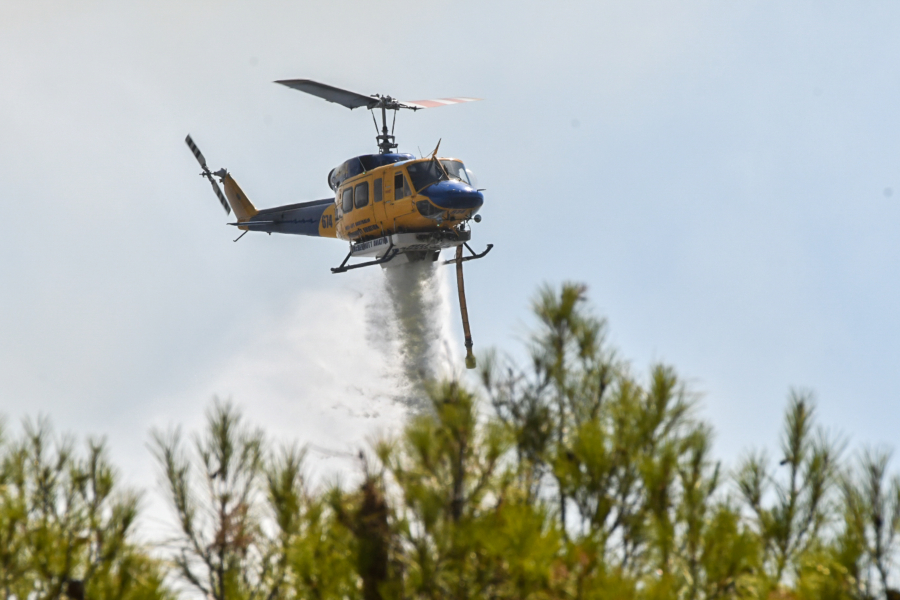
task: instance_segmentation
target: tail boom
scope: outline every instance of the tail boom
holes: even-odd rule
[[[334,223],[335,206],[332,198],[260,210],[252,218],[232,224],[243,230],[336,238]]]

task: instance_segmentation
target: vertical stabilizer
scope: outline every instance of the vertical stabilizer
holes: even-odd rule
[[[258,213],[258,211],[230,174],[225,173],[221,180],[223,185],[226,198],[239,222],[247,221]]]

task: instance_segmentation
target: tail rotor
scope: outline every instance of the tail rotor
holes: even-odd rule
[[[226,213],[230,215],[231,209],[219,185],[212,176],[215,175],[221,178],[227,174],[224,168],[216,172],[211,172],[202,153],[189,135],[184,140],[202,168],[200,175],[208,179],[215,193]]]

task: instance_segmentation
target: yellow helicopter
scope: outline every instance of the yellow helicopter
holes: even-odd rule
[[[483,190],[475,186],[472,172],[458,158],[438,157],[440,141],[431,156],[417,158],[411,154],[398,152],[393,131],[399,109],[417,110],[480,100],[466,97],[411,101],[399,101],[389,96],[377,94],[368,96],[309,80],[282,80],[275,82],[352,109],[364,107],[371,111],[378,132],[375,110],[381,112],[382,128],[376,136],[379,153],[354,157],[334,168],[328,175],[328,185],[334,193],[334,197],[258,210],[226,169],[211,172],[202,153],[189,134],[185,141],[202,167],[201,176],[207,178],[227,214],[233,210],[237,220],[232,225],[243,231],[235,241],[252,231],[336,238],[350,242],[349,252],[342,263],[331,271],[337,273],[369,266],[391,267],[410,262],[437,261],[443,248],[456,248],[456,257],[443,263],[456,265],[460,306],[464,329],[467,368],[475,368],[464,290],[462,263],[483,257],[494,247],[490,243],[482,253],[476,253],[468,244],[471,238],[470,222],[481,222],[479,211],[484,202]],[[390,134],[388,128],[388,111],[394,111]],[[348,264],[351,258],[365,258],[364,262]],[[464,257],[463,247],[471,253]]]

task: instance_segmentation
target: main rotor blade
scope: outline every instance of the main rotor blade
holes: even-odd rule
[[[401,104],[411,108],[418,109],[436,107],[482,100],[479,98],[458,97],[454,98],[447,98],[411,101],[400,101]]]
[[[201,152],[194,142],[189,134],[188,134],[185,140],[186,143],[204,170],[207,170],[207,167],[205,159]]]
[[[376,105],[379,101],[378,97],[367,96],[309,80],[296,79],[298,80],[280,80],[275,82],[286,86],[324,99],[331,102],[340,104],[351,109],[359,107],[365,107],[370,108]]]
[[[218,184],[211,176],[207,176],[212,186],[215,193],[227,214],[230,214],[231,210],[229,205],[225,197]]]

